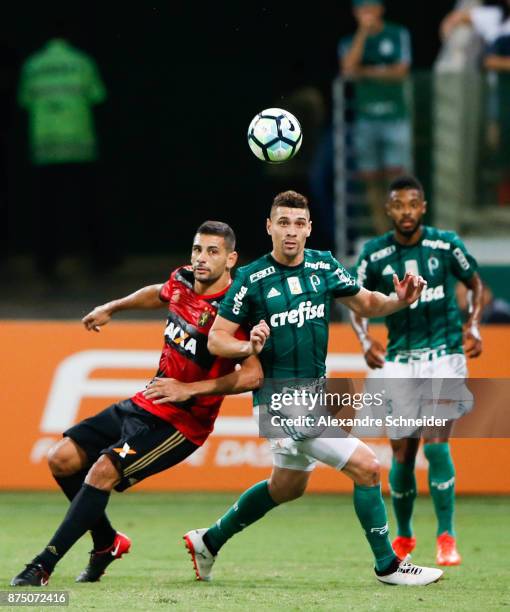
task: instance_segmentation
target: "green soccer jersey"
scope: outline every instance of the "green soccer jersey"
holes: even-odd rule
[[[359,119],[372,119],[395,120],[407,118],[409,115],[407,95],[405,82],[401,81],[393,82],[370,78],[357,79],[355,90],[355,110]],[[411,49],[409,32],[406,28],[386,21],[383,28],[377,35],[367,37],[362,60],[362,66],[383,66],[401,63],[411,64]],[[340,40],[338,52],[340,57],[344,56],[352,45],[353,39],[352,35]]]
[[[367,242],[357,263],[358,282],[369,290],[376,290],[388,295],[394,294],[393,277],[395,272],[401,280],[407,271],[421,276],[429,283],[418,300],[409,307],[385,318],[389,336],[386,359],[393,362],[398,355],[409,355],[429,349],[441,350],[443,354],[462,353],[462,323],[454,289],[457,282],[470,279],[477,269],[477,262],[467,251],[463,243],[455,233],[425,226],[420,241],[412,246],[401,245],[395,240],[393,231]]]
[[[93,161],[97,158],[96,137],[93,119],[92,107],[105,99],[106,93],[95,64],[89,56],[70,45],[65,40],[53,39],[42,50],[27,59],[22,69],[18,95],[19,104],[29,112],[29,130],[32,160],[34,164],[68,163]]]
[[[331,298],[345,297],[357,294],[360,289],[355,279],[329,252],[305,249],[304,261],[300,265],[291,267],[280,264],[269,254],[238,270],[234,281],[219,309],[219,315],[235,323],[253,325],[264,319],[270,327],[271,333],[259,357],[266,378],[292,379],[297,378],[315,379],[324,376],[327,351]]]

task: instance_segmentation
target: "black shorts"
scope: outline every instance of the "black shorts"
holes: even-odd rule
[[[91,464],[95,463],[102,454],[107,454],[118,468],[122,480],[114,488],[120,492],[152,475],[165,470],[181,462],[199,447],[187,439],[172,425],[136,405],[132,400],[128,399],[112,405],[95,416],[86,419],[65,431],[62,436],[71,438],[84,450]]]

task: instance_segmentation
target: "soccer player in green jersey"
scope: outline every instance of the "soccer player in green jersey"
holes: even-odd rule
[[[399,557],[409,554],[416,545],[411,522],[414,501],[416,497],[415,463],[420,437],[424,438],[424,452],[429,464],[429,487],[438,521],[436,562],[440,565],[458,565],[462,559],[457,551],[453,521],[455,472],[448,443],[452,422],[473,407],[471,402],[465,401],[464,380],[467,374],[465,354],[469,357],[477,357],[482,349],[479,325],[482,308],[482,285],[475,260],[455,233],[421,225],[427,207],[422,186],[416,178],[404,176],[394,180],[390,187],[386,210],[394,226],[394,230],[370,241],[364,246],[357,265],[358,282],[366,288],[392,295],[392,276],[409,272],[423,276],[428,283],[419,300],[407,310],[387,316],[388,342],[386,349],[369,335],[367,322],[357,312],[353,318],[353,326],[361,342],[367,364],[373,370],[369,378],[398,379],[398,390],[387,407],[395,416],[418,417],[427,400],[419,397],[417,378],[458,379],[458,393],[454,391],[448,407],[442,405],[440,413],[449,418],[449,423],[439,431],[408,429],[400,427],[387,428],[393,451],[393,459],[389,477],[392,499],[398,526],[398,535],[392,546]],[[472,305],[469,319],[463,328],[454,288],[459,280],[472,292]]]
[[[307,199],[293,190],[276,195],[266,227],[274,245],[271,252],[239,270],[222,306],[209,337],[209,350],[214,354],[235,359],[258,353],[266,379],[317,379],[325,376],[330,308],[330,298],[337,298],[361,316],[385,316],[403,309],[418,300],[424,285],[423,278],[408,273],[401,282],[394,276],[395,298],[361,288],[356,281],[329,252],[305,249],[305,243],[311,232],[311,223]],[[354,437],[329,439],[317,437],[298,440],[287,438],[271,440],[274,467],[270,478],[255,485],[243,493],[236,503],[210,529],[195,529],[183,536],[199,580],[210,580],[212,567],[219,550],[232,536],[261,518],[277,505],[300,497],[304,492],[317,460],[343,472],[354,481],[354,507],[375,558],[375,571],[378,579],[389,584],[422,585],[437,581],[442,574],[441,570],[417,567],[398,558],[393,551],[389,538],[386,511],[381,493],[379,464],[369,447]],[[253,325],[249,341],[239,341],[233,336],[242,323]]]

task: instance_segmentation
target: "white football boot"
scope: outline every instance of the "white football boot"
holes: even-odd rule
[[[381,575],[376,572],[376,576],[378,580],[386,584],[394,585],[413,586],[424,586],[438,581],[443,574],[443,570],[435,568],[423,567],[412,564],[409,560],[411,555],[409,555],[397,564],[395,564],[395,571],[385,575]]]
[[[197,580],[205,581],[209,581],[212,579],[211,572],[217,555],[212,555],[203,540],[203,536],[207,531],[209,529],[204,528],[188,531],[183,537],[186,548],[191,556],[194,567]]]

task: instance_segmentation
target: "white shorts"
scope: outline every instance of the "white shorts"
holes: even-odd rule
[[[371,371],[367,378],[367,389],[371,388],[371,382],[381,378],[385,379],[385,401],[382,407],[385,416],[400,417],[407,420],[411,420],[426,417],[433,417],[451,420],[456,420],[473,409],[473,396],[464,383],[468,374],[466,360],[464,354],[450,354],[430,359],[410,360],[406,363],[395,361],[386,361],[383,368]],[[391,440],[412,436],[418,429],[414,426],[398,426],[386,425],[386,433]],[[415,379],[426,379],[422,383]]]
[[[273,462],[275,466],[288,469],[304,471],[312,471],[318,461],[330,466],[337,470],[343,469],[360,442],[357,438],[351,436],[342,438],[312,438],[301,441],[296,441],[291,438],[270,439]]]

